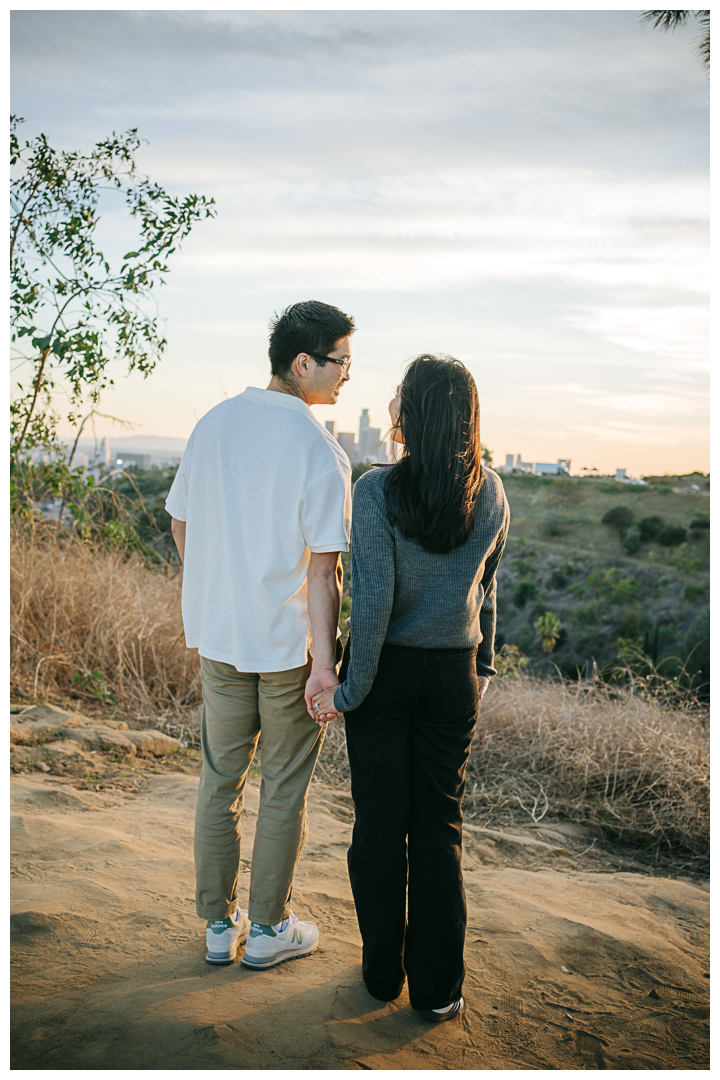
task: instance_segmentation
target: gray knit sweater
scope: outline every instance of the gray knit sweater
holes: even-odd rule
[[[496,617],[496,573],[508,533],[509,509],[500,477],[489,468],[477,500],[475,527],[466,543],[446,554],[430,554],[415,541],[407,539],[389,517],[385,499],[385,486],[391,467],[370,469],[356,483],[353,500],[352,529],[352,600],[350,661],[347,676],[334,695],[335,708],[345,713],[359,707],[373,685],[382,644],[427,648],[462,648],[478,645],[477,675],[491,676],[497,674],[493,664]]]

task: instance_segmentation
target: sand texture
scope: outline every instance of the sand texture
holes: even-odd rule
[[[468,908],[466,1011],[460,1020],[432,1027],[410,1009],[406,993],[387,1006],[369,997],[361,981],[359,937],[345,864],[353,807],[348,795],[314,782],[310,795],[310,835],[296,880],[292,906],[300,918],[313,918],[322,928],[317,954],[259,973],[234,965],[214,968],[204,963],[204,924],[194,915],[192,835],[197,774],[149,774],[139,793],[82,790],[59,776],[25,773],[12,777],[12,876],[13,1067],[17,1069],[708,1069],[708,891],[702,884],[635,873],[599,873],[556,866],[552,833],[511,837],[467,830],[465,855]],[[243,856],[250,856],[258,799],[258,779],[247,790]],[[248,872],[241,878],[241,900],[247,904]]]

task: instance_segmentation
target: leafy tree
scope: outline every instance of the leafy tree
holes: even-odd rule
[[[639,523],[639,528],[641,539],[645,541],[652,539],[663,529],[665,522],[658,514],[643,518]]]
[[[515,605],[519,608],[524,608],[527,602],[532,599],[537,595],[537,588],[534,582],[528,578],[524,578],[515,585],[513,599]]]
[[[481,444],[481,455],[483,463],[489,468],[492,468],[493,462],[493,451],[486,446]]]
[[[671,32],[678,28],[686,25],[692,17],[703,32],[696,44],[697,52],[706,68],[709,68],[710,60],[710,10],[698,10],[694,11],[686,10],[677,11],[673,10],[650,10],[642,12],[641,19],[647,22],[651,22],[654,28]]]
[[[19,117],[11,117],[11,221],[10,225],[11,331],[16,369],[22,373],[11,408],[11,458],[15,510],[32,505],[32,487],[41,478],[56,494],[63,493],[73,479],[55,431],[60,417],[53,400],[56,389],[67,391],[69,399],[68,421],[77,426],[83,411],[96,404],[103,389],[114,384],[109,369],[114,359],[147,377],[167,347],[152,303],[154,286],[164,283],[168,258],[198,220],[214,216],[213,201],[197,195],[175,196],[136,171],[135,156],[140,144],[136,129],[99,141],[90,152],[54,150],[43,134],[21,145],[18,135]],[[113,198],[124,201],[133,223],[134,246],[120,259],[107,256],[98,245],[99,204],[112,205]],[[38,468],[37,458],[45,456],[45,469]]]
[[[687,541],[687,531],[683,526],[667,524],[657,534],[656,540],[660,545],[668,547],[675,547]]]
[[[629,527],[634,518],[634,512],[625,506],[619,505],[609,509],[602,517],[602,523],[622,530]]]

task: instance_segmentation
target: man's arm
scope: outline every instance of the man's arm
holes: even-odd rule
[[[315,713],[312,706],[312,698],[322,690],[339,685],[335,667],[337,631],[342,593],[342,564],[339,552],[311,553],[307,577],[308,591],[308,611],[313,637],[313,660],[311,674],[305,687],[305,698],[309,714],[314,717]]]
[[[172,517],[171,530],[181,561],[184,565],[184,557],[186,530],[186,522]]]

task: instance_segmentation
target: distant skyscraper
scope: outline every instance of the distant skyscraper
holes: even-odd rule
[[[357,456],[358,461],[367,461],[373,463],[387,463],[387,448],[385,443],[381,441],[381,429],[370,426],[369,409],[364,409],[361,414],[359,425],[359,432]]]
[[[336,420],[328,420],[324,423],[326,428],[333,437],[336,437],[336,430],[335,432]]]
[[[356,447],[355,436],[353,433],[343,432],[338,432],[337,436],[336,436],[339,443],[347,455],[351,463],[356,463]]]

